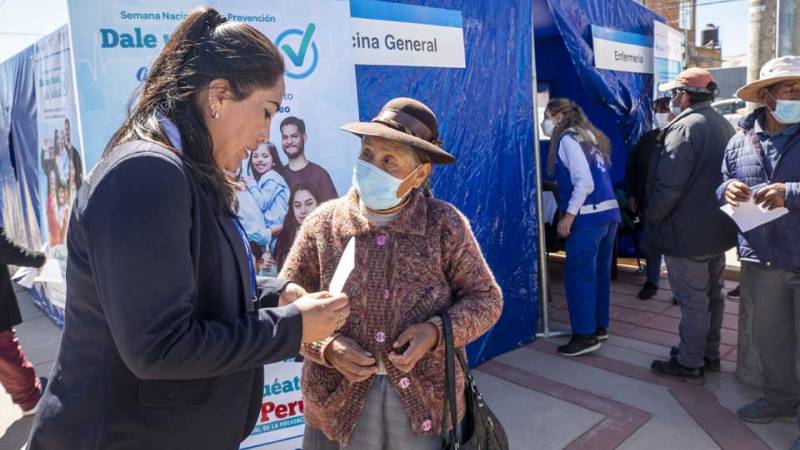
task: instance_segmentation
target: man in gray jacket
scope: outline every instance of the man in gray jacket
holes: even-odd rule
[[[660,91],[672,91],[672,106],[676,116],[664,129],[660,137],[661,148],[651,169],[648,183],[645,236],[646,250],[664,254],[672,290],[681,307],[680,346],[672,348],[670,360],[652,362],[653,373],[697,384],[703,384],[705,371],[719,371],[721,326],[725,301],[722,292],[726,250],[734,246],[736,241],[736,228],[732,221],[720,211],[715,192],[721,181],[720,168],[727,143],[735,131],[725,118],[711,108],[710,103],[715,98],[717,87],[711,74],[704,69],[692,68],[683,72],[673,81],[659,86]]]

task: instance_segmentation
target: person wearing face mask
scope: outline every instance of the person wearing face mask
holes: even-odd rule
[[[628,198],[628,208],[642,219],[646,208],[646,195],[647,177],[650,165],[658,150],[658,136],[674,116],[670,111],[670,97],[661,97],[653,102],[654,120],[654,128],[646,132],[641,136],[633,150],[629,153],[626,168],[626,177],[625,181]],[[663,257],[659,252],[646,252],[646,282],[638,294],[639,300],[650,300],[658,291],[658,285],[661,275],[661,269]]]
[[[445,367],[441,320],[437,315],[446,310],[452,318],[454,345],[460,349],[489,330],[499,318],[502,308],[502,295],[466,219],[453,205],[432,198],[427,186],[433,163],[452,164],[456,159],[441,147],[436,116],[426,105],[414,99],[397,98],[388,102],[370,123],[350,123],[341,128],[363,138],[359,158],[353,173],[353,188],[343,197],[323,204],[305,219],[280,275],[308,289],[327,287],[348,240],[355,236],[355,267],[344,289],[351,301],[351,316],[333,337],[304,346],[303,390],[306,426],[303,450],[321,450],[347,448],[363,450],[442,449],[442,427],[446,432],[452,424],[442,424],[444,393],[442,383]],[[456,367],[457,411],[460,422],[464,416],[464,378],[460,368]]]
[[[610,176],[610,144],[607,137],[588,120],[580,106],[568,99],[558,98],[550,101],[545,110],[543,130],[552,137],[548,159],[548,173],[556,175],[559,197],[559,209],[563,215],[558,224],[558,234],[566,240],[565,287],[573,338],[566,344],[557,350],[564,356],[578,356],[599,350],[602,341],[608,339],[611,265],[616,232],[621,216]]]
[[[752,333],[764,370],[765,381],[763,398],[740,409],[738,416],[748,422],[764,423],[779,419],[796,419],[800,400],[800,266],[800,56],[787,56],[768,61],[760,71],[760,79],[745,86],[737,92],[738,98],[761,105],[740,123],[741,129],[728,144],[722,168],[723,180],[717,191],[719,202],[734,205],[751,200],[769,209],[786,207],[789,214],[740,235],[738,250],[742,265],[741,269],[743,296],[752,299]],[[791,449],[800,449],[800,438]]]
[[[726,251],[735,245],[736,229],[729,217],[720,210],[714,193],[721,180],[720,168],[727,143],[734,133],[734,129],[726,119],[710,106],[718,90],[712,76],[706,69],[690,68],[680,73],[675,80],[659,85],[660,92],[671,91],[675,117],[663,130],[659,138],[660,150],[650,168],[647,190],[647,206],[645,212],[645,251],[664,253],[671,289],[681,308],[680,345],[671,349],[669,359],[652,361],[651,368],[654,374],[696,384],[704,384],[706,370],[716,372],[720,371],[720,345],[724,303],[723,289]]]

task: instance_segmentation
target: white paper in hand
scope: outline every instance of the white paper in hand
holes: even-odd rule
[[[768,210],[760,205],[757,205],[752,198],[746,202],[740,202],[737,207],[727,204],[720,209],[732,218],[742,232],[746,232],[777,219],[789,213],[788,208],[776,208],[772,210]]]
[[[16,272],[12,278],[15,281],[21,286],[27,289],[31,289],[33,287],[34,281],[38,273],[36,269],[28,267],[22,267]]]
[[[328,290],[331,294],[336,295],[341,294],[345,284],[350,274],[354,268],[355,262],[355,249],[356,239],[355,237],[351,237],[341,257],[333,276]]]
[[[48,258],[44,265],[40,270],[34,281],[46,283],[64,283],[64,279],[61,270],[58,260],[54,258]]]

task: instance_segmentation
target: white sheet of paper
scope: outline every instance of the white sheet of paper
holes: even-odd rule
[[[740,202],[738,207],[734,207],[728,204],[721,207],[721,210],[732,218],[742,232],[746,232],[777,219],[789,213],[788,208],[778,208],[769,210],[755,203],[752,198],[746,202]]]
[[[38,274],[38,270],[34,268],[28,267],[22,267],[16,272],[12,278],[14,280],[21,286],[30,289],[32,288],[36,277]]]
[[[336,295],[341,294],[345,284],[350,274],[354,268],[355,262],[355,249],[356,239],[355,237],[351,237],[342,255],[332,278],[328,291],[332,294]]]
[[[48,258],[46,262],[39,271],[38,277],[37,275],[33,281],[47,283],[64,283],[64,281],[58,260],[54,258]]]

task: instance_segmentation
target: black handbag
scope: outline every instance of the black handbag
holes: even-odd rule
[[[445,394],[442,423],[443,443],[443,450],[508,450],[509,446],[506,433],[500,422],[488,406],[478,390],[477,385],[469,369],[462,351],[457,351],[454,347],[451,318],[447,312],[439,314],[442,320],[446,351],[445,356]],[[461,365],[465,378],[466,415],[464,419],[463,434],[467,434],[470,438],[464,439],[458,425],[456,399],[455,360]],[[453,428],[448,432],[444,432],[447,422],[448,410]]]

